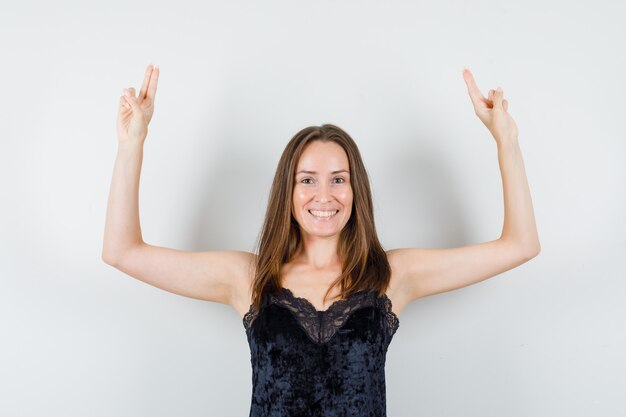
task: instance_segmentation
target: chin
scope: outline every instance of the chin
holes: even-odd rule
[[[308,229],[301,228],[301,231],[304,231],[307,235],[312,236],[325,237],[329,237],[337,235],[339,235],[343,229],[343,225],[341,228],[330,230],[325,231],[310,229],[306,230]]]

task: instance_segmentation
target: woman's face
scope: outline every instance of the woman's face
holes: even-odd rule
[[[314,141],[306,147],[297,164],[293,197],[293,214],[300,227],[302,233],[317,236],[331,236],[339,233],[347,223],[350,217],[353,203],[353,193],[350,180],[349,163],[347,155],[341,146],[333,142]]]

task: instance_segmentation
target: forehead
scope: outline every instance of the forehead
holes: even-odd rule
[[[328,142],[314,141],[305,148],[297,164],[297,173],[299,170],[320,171],[333,171],[342,169],[349,170],[349,161],[345,150],[339,145],[333,142]]]

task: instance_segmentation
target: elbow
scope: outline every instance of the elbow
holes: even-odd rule
[[[103,262],[107,264],[115,267],[117,265],[117,261],[115,257],[113,256],[108,252],[103,251],[101,254],[101,258]]]
[[[536,243],[527,247],[524,252],[526,260],[529,260],[537,256],[541,251],[541,246],[538,240]]]
[[[520,256],[523,260],[525,262],[535,257],[539,254],[541,250],[541,246],[539,240],[534,239],[531,241],[528,240],[524,241],[518,240],[512,241],[508,239],[501,239],[508,242],[513,249],[517,254],[517,256]]]
[[[126,245],[122,247],[118,246],[104,246],[102,250],[101,257],[102,261],[109,265],[119,269],[120,264],[124,263],[131,252],[137,247],[142,244],[138,244],[136,245]]]

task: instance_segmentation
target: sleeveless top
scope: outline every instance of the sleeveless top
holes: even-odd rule
[[[252,399],[249,417],[362,417],[386,417],[385,362],[387,349],[399,325],[399,319],[392,311],[391,301],[386,294],[379,296],[377,292],[358,291],[341,300],[336,300],[325,311],[319,311],[305,298],[295,297],[289,288],[280,288],[276,294],[267,293],[258,312],[252,305],[242,319],[251,353],[252,375]]]

